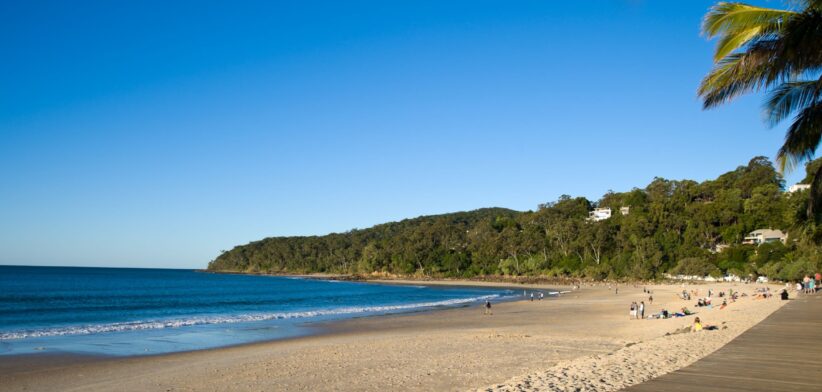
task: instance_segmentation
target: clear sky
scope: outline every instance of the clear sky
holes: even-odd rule
[[[202,268],[222,250],[269,236],[326,234],[416,216],[496,206],[526,211],[566,193],[596,200],[607,190],[623,191],[647,185],[654,178],[708,180],[761,154],[773,158],[784,136],[784,127],[769,130],[761,119],[762,96],[747,97],[717,110],[703,112],[694,91],[711,64],[712,44],[699,35],[700,19],[713,1],[414,1],[262,1],[258,2],[150,1],[5,1],[0,7],[0,264],[121,266]]]

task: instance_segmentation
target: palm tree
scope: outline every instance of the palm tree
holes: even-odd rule
[[[768,97],[765,103],[765,113],[768,123],[773,126],[792,116],[791,122],[787,130],[784,143],[777,153],[777,162],[781,173],[792,170],[800,163],[812,159],[822,137],[822,51],[822,0],[791,1],[794,9],[771,9],[739,3],[720,2],[712,7],[703,19],[702,32],[709,38],[718,38],[713,68],[703,80],[698,90],[705,109],[712,108],[730,101],[739,96],[750,92],[767,91]],[[822,170],[817,170],[813,177],[808,208],[809,217],[815,217],[822,209]]]

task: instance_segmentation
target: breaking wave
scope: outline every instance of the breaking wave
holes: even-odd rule
[[[348,307],[297,312],[288,312],[248,314],[227,316],[206,316],[176,319],[136,321],[40,329],[6,332],[0,332],[0,340],[10,340],[43,337],[71,335],[84,335],[100,333],[173,328],[202,325],[227,324],[260,321],[307,318],[326,316],[347,315],[374,313],[387,313],[437,307],[456,306],[489,299],[499,298],[501,295],[494,294],[477,297],[418,303],[394,305],[354,307]]]

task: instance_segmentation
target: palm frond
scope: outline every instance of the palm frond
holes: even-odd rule
[[[726,34],[722,35],[717,43],[717,45],[714,57],[714,62],[719,62],[725,57],[752,40],[762,35],[760,28],[755,27],[732,34]]]
[[[793,69],[797,72],[807,72],[811,70],[818,69],[822,66],[822,11],[806,11],[794,17],[789,21],[789,25],[779,34],[779,56],[781,60],[792,64]]]
[[[727,56],[720,61],[702,81],[697,92],[703,100],[704,109],[711,108],[727,102],[743,94],[753,91],[757,91],[783,79],[790,74],[786,70],[777,68],[772,60],[773,55],[771,49],[766,46],[767,42],[761,42],[756,46],[743,53],[735,53]]]
[[[721,2],[712,7],[703,20],[701,32],[709,38],[718,38],[714,59],[715,66],[702,81],[698,89],[704,108],[711,108],[727,102],[743,94],[773,88],[765,105],[767,119],[772,126],[796,113],[792,123],[787,130],[785,140],[776,157],[781,173],[792,169],[801,162],[812,159],[822,138],[822,42],[822,0],[794,0],[793,6],[797,11],[772,9],[739,3]],[[808,212],[809,216],[822,218],[822,170],[818,170],[814,175]]]
[[[775,32],[778,27],[787,19],[799,13],[792,11],[753,6],[741,3],[720,2],[709,9],[709,11],[703,19],[702,28],[703,33],[712,38],[723,33],[730,32],[736,32],[755,27],[764,28],[766,32]]]
[[[708,38],[721,37],[714,56],[714,61],[717,62],[734,51],[742,47],[754,39],[774,34],[781,30],[786,21],[798,14],[792,11],[758,7],[740,3],[720,2],[711,8],[703,20],[702,31]]]
[[[812,159],[822,137],[822,104],[817,103],[800,111],[787,131],[784,143],[777,153],[777,161],[781,172],[793,170],[797,165],[803,161]]]
[[[792,113],[798,110],[814,105],[820,101],[820,94],[822,91],[822,77],[818,80],[814,81],[797,81],[784,83],[774,89],[766,102],[767,119],[771,126],[775,125],[786,118]]]

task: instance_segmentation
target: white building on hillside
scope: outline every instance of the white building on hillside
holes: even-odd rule
[[[611,218],[612,212],[610,208],[597,208],[589,212],[588,221],[600,221],[605,220]]]
[[[790,186],[788,190],[789,193],[794,193],[798,191],[806,190],[810,189],[811,185],[809,184],[797,184]]]
[[[621,215],[628,215],[630,211],[630,207],[628,206],[623,206],[625,207],[621,207],[620,210]]]
[[[744,238],[743,243],[744,244],[760,245],[764,243],[780,241],[784,244],[787,240],[787,235],[780,230],[764,229],[760,229],[752,232]]]

